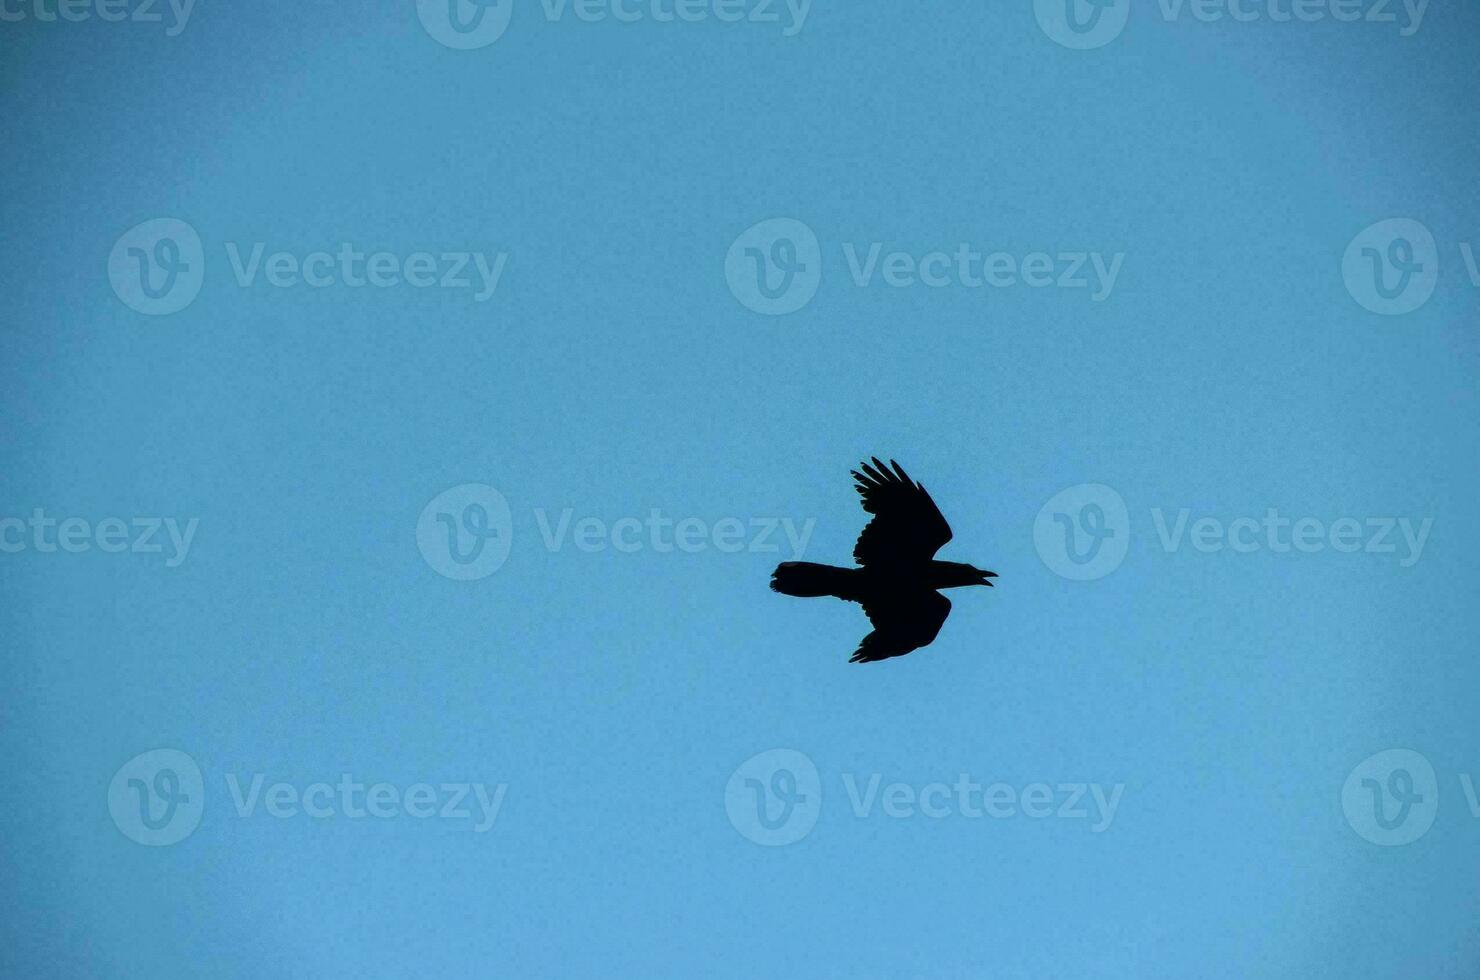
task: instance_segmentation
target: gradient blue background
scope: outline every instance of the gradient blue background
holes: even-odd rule
[[[549,22],[528,2],[492,48],[454,53],[426,36],[411,4],[202,3],[181,36],[134,24],[0,24],[0,115],[3,119],[0,514],[200,517],[189,561],[170,570],[155,555],[1,555],[6,805],[0,808],[5,898],[0,973],[34,977],[533,976],[1473,977],[1479,966],[1480,832],[1454,779],[1480,766],[1476,723],[1477,298],[1456,249],[1480,231],[1475,185],[1480,10],[1436,1],[1415,38],[1390,25],[1170,23],[1139,3],[1124,36],[1100,52],[1071,52],[1043,36],[1028,4],[818,5],[795,39],[773,26]],[[932,648],[871,669],[844,663],[867,624],[855,606],[784,599],[764,588],[775,554],[547,551],[531,515],[817,518],[807,558],[843,561],[863,521],[845,470],[870,453],[896,456],[930,487],[957,531],[947,556],[998,570],[1001,587],[964,594]],[[512,253],[498,296],[479,306],[460,291],[237,288],[222,243],[285,249],[502,249]],[[1117,291],[1098,305],[1080,291],[854,288],[838,246],[1126,251]],[[854,818],[838,779],[843,771],[901,781],[1125,782],[1114,827],[1094,836],[1083,821]],[[1422,562],[1403,570],[1392,556],[1163,553],[1148,518],[1151,507],[1221,516],[1434,517]],[[446,821],[237,818],[222,777],[510,784],[493,833]],[[1367,314],[1342,287],[1340,253],[1362,227],[1396,214],[1424,221],[1441,244],[1440,289],[1421,311],[1394,319]],[[103,269],[110,247],[133,224],[164,215],[190,221],[207,245],[207,285],[185,312],[147,319],[117,301]],[[120,835],[105,808],[108,779],[131,756],[163,745],[188,751],[206,772],[206,817],[186,842],[146,849]],[[800,313],[765,319],[735,302],[721,268],[736,235],[773,215],[805,220],[824,243],[823,288]],[[780,745],[810,755],[824,778],[822,820],[801,843],[764,849],[738,835],[724,813],[725,780],[751,754]],[[417,553],[415,520],[436,493],[465,481],[496,485],[514,507],[514,554],[493,577],[467,584],[440,578]],[[1063,581],[1034,552],[1032,519],[1053,493],[1082,482],[1106,482],[1128,500],[1134,535],[1125,565],[1097,583]],[[1347,827],[1338,793],[1355,763],[1392,746],[1432,759],[1444,794],[1435,828],[1409,847],[1378,849]]]

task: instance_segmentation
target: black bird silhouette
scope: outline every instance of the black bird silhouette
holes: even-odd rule
[[[936,560],[932,556],[952,538],[952,530],[924,487],[910,479],[897,462],[889,461],[893,471],[876,457],[853,472],[865,512],[875,515],[856,541],[853,557],[863,567],[850,569],[807,562],[782,562],[773,573],[771,589],[782,594],[803,597],[831,596],[860,603],[874,628],[862,641],[849,663],[873,662],[904,655],[933,641],[950,612],[952,603],[937,589],[977,585],[992,586],[996,574],[966,564]]]

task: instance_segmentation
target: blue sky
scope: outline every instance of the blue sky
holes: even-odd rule
[[[0,811],[8,905],[3,972],[39,976],[720,976],[1471,977],[1477,967],[1474,666],[1477,442],[1476,10],[1464,5],[1237,4],[1079,3],[1075,34],[1053,4],[889,6],[725,3],[557,6],[517,0],[483,15],[427,3],[77,6],[73,21],[9,0],[0,29],[3,154],[0,551],[12,804]],[[998,588],[961,591],[935,644],[883,665],[845,663],[868,626],[857,606],[771,594],[768,573],[787,557],[845,564],[864,521],[847,470],[869,455],[895,458],[930,489],[956,532],[941,556],[998,571]]]

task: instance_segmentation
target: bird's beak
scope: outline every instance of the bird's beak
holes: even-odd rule
[[[990,579],[997,577],[996,573],[988,571],[980,572],[981,578],[980,584],[993,588],[994,584]]]

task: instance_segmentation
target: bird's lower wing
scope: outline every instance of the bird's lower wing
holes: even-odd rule
[[[900,598],[896,597],[886,601],[871,601],[863,603],[864,609],[875,629],[863,639],[858,649],[850,659],[851,663],[874,662],[906,654],[933,641],[950,613],[951,603],[943,594],[927,590]]]

